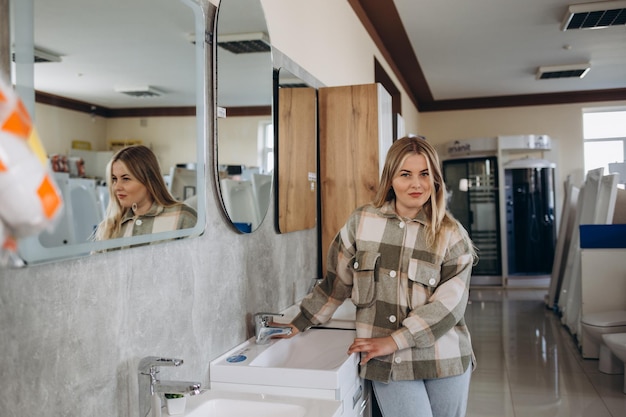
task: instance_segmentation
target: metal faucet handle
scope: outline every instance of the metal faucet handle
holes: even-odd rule
[[[150,356],[142,358],[139,364],[138,369],[140,373],[145,374],[150,374],[158,371],[157,367],[162,366],[179,366],[183,364],[183,359],[166,358],[154,356]]]
[[[275,313],[261,312],[255,314],[255,319],[259,322],[263,323],[267,323],[267,320],[270,319],[275,316],[282,317],[285,315],[281,313]]]
[[[272,313],[263,312],[255,314],[255,325],[257,329],[257,333],[258,332],[258,328],[263,327],[265,327],[269,326],[270,320],[275,316],[281,317],[285,315],[281,313]]]
[[[201,382],[183,381],[157,381],[154,386],[154,393],[174,393],[183,394],[198,395],[201,391]]]
[[[256,313],[255,316],[284,316],[284,314],[280,313],[261,312],[260,312],[258,313]]]

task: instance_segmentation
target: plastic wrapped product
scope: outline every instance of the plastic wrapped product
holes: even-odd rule
[[[50,174],[44,150],[36,130],[32,124],[29,114],[22,102],[12,89],[4,81],[0,80],[0,224],[0,252],[14,252],[16,247],[15,240],[27,236],[37,234],[48,227],[52,226],[63,208],[63,204],[61,194]],[[2,260],[7,256],[0,256],[0,267]]]

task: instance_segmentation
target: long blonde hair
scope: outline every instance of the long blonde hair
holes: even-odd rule
[[[374,206],[380,208],[387,201],[395,200],[396,196],[391,183],[407,157],[414,154],[421,155],[425,157],[429,173],[429,179],[432,192],[431,196],[422,208],[430,220],[430,225],[427,229],[427,242],[431,245],[435,243],[436,237],[443,223],[452,220],[446,209],[446,189],[443,178],[438,154],[432,145],[423,138],[411,136],[396,140],[389,149],[385,161],[378,189],[373,201]]]
[[[153,201],[161,206],[168,207],[182,204],[172,197],[168,190],[162,175],[159,163],[154,153],[148,147],[141,145],[132,145],[119,150],[108,163],[106,169],[106,180],[109,193],[109,201],[104,219],[98,226],[94,234],[95,240],[105,240],[113,237],[119,232],[122,218],[132,209],[122,207],[115,195],[112,178],[112,164],[119,161],[123,162],[132,175],[146,188]]]

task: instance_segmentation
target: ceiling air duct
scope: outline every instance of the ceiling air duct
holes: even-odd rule
[[[570,78],[583,78],[589,71],[591,67],[590,63],[586,63],[582,64],[549,66],[542,66],[538,68],[536,75],[536,79],[547,79]]]
[[[61,62],[61,56],[52,52],[48,51],[35,47],[33,55],[34,57],[34,63],[44,63],[57,62]],[[12,54],[12,61],[15,62],[15,51]]]
[[[158,97],[163,96],[164,92],[154,87],[150,86],[142,86],[140,87],[116,87],[115,91],[119,93],[125,94],[129,96],[140,98],[147,98]]]
[[[265,52],[270,52],[271,48],[268,37],[265,33],[259,32],[254,33],[248,33],[224,35],[219,35],[217,45],[235,54]]]
[[[36,47],[34,51],[34,57],[35,63],[61,62],[61,56],[49,51],[44,50]]]
[[[614,1],[602,1],[591,3],[575,4],[569,6],[561,25],[561,30],[564,31],[576,29],[594,29],[607,28],[613,26],[622,26],[626,25],[626,0],[616,0]]]

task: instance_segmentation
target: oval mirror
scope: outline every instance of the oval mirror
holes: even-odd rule
[[[216,8],[207,0],[80,0],[21,0],[15,4],[12,15],[14,58],[12,78],[18,92],[31,112],[63,194],[66,210],[53,229],[19,242],[19,255],[29,264],[88,255],[92,252],[200,235],[205,226],[205,155],[207,86],[206,61],[211,48],[205,48],[204,34],[213,23]],[[101,219],[108,200],[107,188],[104,182],[106,164],[117,149],[133,143],[141,143],[151,148],[156,155],[166,182],[175,198],[186,201],[197,209],[198,219],[194,228],[95,242],[90,240],[91,232]]]
[[[273,90],[273,72],[271,50],[266,22],[260,0],[221,0],[217,14],[217,40],[216,57],[217,79],[217,116],[215,149],[217,164],[215,173],[224,212],[236,231],[247,234],[257,229],[265,217],[270,203],[274,168],[274,141],[272,112]]]

